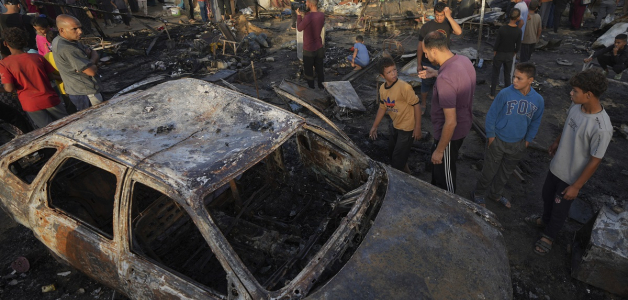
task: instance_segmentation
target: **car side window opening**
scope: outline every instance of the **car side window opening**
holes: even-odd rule
[[[205,286],[222,295],[226,295],[228,285],[226,272],[212,251],[189,215],[177,202],[160,192],[139,182],[133,182],[131,205],[131,251],[136,254],[154,260],[159,264],[186,276],[200,284]]]
[[[58,150],[54,148],[43,148],[41,149],[30,153],[15,161],[9,165],[9,171],[16,176],[29,185],[33,181],[49,160]]]
[[[67,158],[56,171],[49,184],[50,198],[49,206],[64,212],[70,216],[80,221],[89,225],[101,233],[109,239],[113,239],[113,213],[117,183],[117,179],[115,175],[107,171],[88,163],[75,158]]]

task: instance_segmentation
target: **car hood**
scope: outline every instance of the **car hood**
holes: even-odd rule
[[[388,188],[380,210],[371,228],[354,254],[341,270],[323,286],[308,297],[308,299],[512,299],[512,289],[509,263],[499,225],[491,212],[458,196],[451,194],[406,174],[385,166],[388,177]]]

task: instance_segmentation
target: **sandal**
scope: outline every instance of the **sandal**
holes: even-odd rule
[[[505,206],[507,208],[511,208],[511,205],[508,199],[502,196],[500,199],[494,201],[497,202],[498,202]]]
[[[542,256],[548,254],[552,247],[553,243],[553,239],[544,234],[543,234],[541,238],[535,244],[534,252],[539,255]],[[542,239],[546,239],[550,241],[550,243],[549,243]]]
[[[472,192],[471,197],[471,198],[473,201],[475,203],[483,207],[486,207],[485,201],[484,197],[479,196],[477,197],[475,196],[475,192]]]
[[[542,221],[540,222],[537,221],[541,220],[541,216],[535,214],[530,216],[529,216],[524,219],[526,223],[530,225],[538,228],[542,228],[546,226],[544,225]]]

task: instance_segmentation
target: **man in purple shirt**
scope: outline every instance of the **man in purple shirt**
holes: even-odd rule
[[[428,78],[437,77],[433,92],[431,111],[431,118],[433,129],[434,142],[431,160],[433,164],[432,173],[432,184],[455,194],[456,178],[456,161],[459,149],[472,126],[472,105],[476,82],[476,74],[473,66],[469,59],[464,56],[453,54],[449,49],[447,37],[442,33],[435,31],[428,34],[423,41],[423,49],[430,62],[436,66],[440,66],[439,71],[429,68],[418,73],[421,78]]]
[[[324,13],[317,11],[318,0],[307,0],[306,5],[309,11],[310,12],[303,12],[298,9],[295,11],[298,15],[297,22],[297,31],[303,31],[303,60],[305,77],[310,88],[314,89],[314,69],[315,67],[318,77],[318,85],[319,89],[324,89],[323,83],[324,79],[324,70],[323,61],[325,53],[321,36],[321,32],[324,26],[325,18]]]

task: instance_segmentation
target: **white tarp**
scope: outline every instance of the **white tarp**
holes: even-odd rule
[[[615,37],[619,34],[628,32],[628,23],[617,23],[611,27],[608,31],[601,36],[593,43],[592,48],[596,48],[607,47],[614,44]]]

